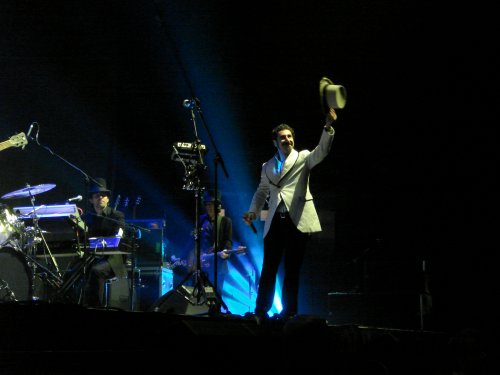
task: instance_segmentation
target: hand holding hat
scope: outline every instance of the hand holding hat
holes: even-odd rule
[[[341,109],[345,107],[346,103],[347,96],[345,87],[339,85],[335,85],[331,79],[324,77],[320,80],[319,85],[320,103],[322,112],[326,115],[329,113],[331,108],[336,109]]]

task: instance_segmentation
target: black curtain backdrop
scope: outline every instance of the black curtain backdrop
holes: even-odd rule
[[[284,1],[236,5],[228,1],[14,1],[0,2],[0,141],[4,140],[38,122],[40,146],[31,140],[24,149],[13,147],[0,152],[0,191],[2,195],[30,184],[55,183],[58,187],[35,197],[38,204],[52,204],[85,192],[85,175],[107,177],[113,191],[133,200],[142,195],[138,218],[168,217],[167,236],[186,228],[168,216],[173,205],[189,219],[193,217],[193,194],[182,190],[182,168],[170,159],[173,142],[195,140],[188,110],[181,105],[184,99],[197,96],[233,178],[227,182],[220,173],[224,191],[241,191],[243,206],[230,212],[237,219],[246,208],[258,181],[260,165],[273,154],[268,132],[283,121],[297,128],[297,148],[312,148],[318,140],[323,118],[319,108],[318,83],[324,75],[347,87],[347,107],[341,111],[332,153],[313,172],[310,183],[325,231],[315,236],[305,264],[304,277],[314,277],[315,285],[306,284],[301,294],[317,302],[314,309],[324,309],[326,291],[351,287],[343,265],[364,254],[377,259],[428,259],[435,299],[443,324],[484,323],[491,312],[492,295],[499,290],[494,275],[497,257],[493,235],[493,181],[496,168],[496,92],[498,43],[490,43],[496,27],[483,10],[441,10],[431,1],[319,1],[292,5]],[[249,184],[237,186],[235,169],[247,171]],[[11,207],[30,203],[22,200],[0,200]],[[205,128],[198,122],[202,142],[210,145]],[[235,131],[240,138],[226,138]]]

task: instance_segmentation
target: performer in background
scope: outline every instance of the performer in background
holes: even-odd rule
[[[244,213],[243,218],[247,224],[251,224],[260,214],[269,196],[269,209],[264,228],[264,255],[255,308],[255,317],[258,324],[266,319],[273,303],[276,279],[280,262],[284,255],[284,279],[282,291],[282,305],[281,318],[288,319],[298,313],[299,274],[310,233],[321,231],[320,223],[309,187],[310,170],[322,161],[330,151],[335,132],[332,126],[337,117],[335,110],[330,108],[326,116],[326,123],[322,131],[319,143],[313,151],[305,150],[299,152],[294,149],[295,141],[295,130],[287,124],[280,124],[271,131],[272,141],[278,152],[262,166],[260,182],[253,196],[248,212]]]
[[[217,267],[217,289],[218,293],[222,298],[222,293],[226,277],[229,271],[228,262],[231,254],[227,250],[231,250],[233,242],[232,235],[233,231],[231,218],[222,215],[221,209],[222,205],[220,192],[218,192],[216,199],[213,191],[205,191],[203,197],[203,202],[206,212],[199,217],[200,235],[200,260],[201,270],[207,274],[210,281],[214,286],[214,259],[218,260]],[[214,236],[216,211],[219,211],[217,217],[218,245],[217,251],[218,256],[214,257],[215,234]],[[194,249],[190,254],[188,263],[193,271],[196,266],[195,253]]]
[[[84,213],[82,218],[87,227],[87,237],[109,237],[123,234],[125,223],[125,217],[124,213],[109,206],[111,192],[107,187],[105,178],[96,178],[97,183],[92,182],[88,192],[90,207],[88,211]],[[87,282],[84,291],[84,305],[91,307],[101,307],[104,303],[104,282],[108,279],[116,277],[126,277],[127,274],[125,265],[126,255],[117,254],[113,255],[98,256],[90,269]]]

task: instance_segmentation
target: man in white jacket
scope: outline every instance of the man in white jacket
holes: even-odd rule
[[[259,216],[268,198],[268,213],[264,227],[264,255],[256,302],[255,315],[258,323],[265,319],[272,306],[277,274],[280,262],[284,255],[284,279],[282,293],[282,301],[283,309],[280,315],[286,320],[298,313],[298,295],[300,271],[307,243],[311,233],[321,231],[321,226],[309,188],[309,180],[311,169],[322,161],[330,151],[335,132],[332,125],[337,118],[335,110],[330,108],[326,116],[326,122],[319,143],[312,151],[304,150],[299,152],[294,149],[295,139],[294,129],[285,124],[279,125],[272,130],[273,143],[278,152],[268,161],[262,165],[260,182],[255,192],[248,212],[244,213],[243,218],[248,225]]]

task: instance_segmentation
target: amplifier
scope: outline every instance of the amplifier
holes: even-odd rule
[[[141,311],[147,311],[154,302],[169,291],[173,289],[173,271],[163,267],[141,267],[139,269],[137,295],[139,303],[138,310]]]
[[[173,274],[172,270],[162,267],[143,267],[137,269],[135,294],[136,298],[134,304],[134,311],[147,311],[154,302],[163,295],[173,289]],[[107,306],[127,310],[130,308],[130,278],[118,278],[106,284],[106,292],[108,300]]]
[[[140,231],[141,235],[137,241],[138,247],[136,251],[137,258],[136,259],[136,264],[138,268],[147,267],[162,267],[164,256],[164,228],[165,224],[163,219],[132,219],[130,220],[126,220],[127,223],[136,225],[139,227],[147,229]]]

